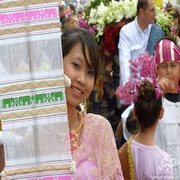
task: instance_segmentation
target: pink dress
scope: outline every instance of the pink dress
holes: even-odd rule
[[[73,178],[76,180],[87,180],[85,179],[92,180],[123,180],[123,177],[117,149],[113,132],[110,123],[102,116],[89,113],[84,115],[84,119],[82,132],[79,147],[77,148],[71,158],[76,162],[76,171]]]

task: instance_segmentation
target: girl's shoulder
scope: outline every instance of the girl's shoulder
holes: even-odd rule
[[[105,118],[103,116],[91,113],[87,113],[89,114],[84,114],[83,127],[83,137],[85,133],[85,138],[88,134],[88,136],[92,135],[90,136],[97,135],[97,133],[99,137],[101,137],[105,135],[106,134],[110,135],[108,136],[113,136],[113,132],[112,127],[109,121]]]
[[[86,123],[92,126],[110,126],[110,122],[104,117],[100,115],[91,113],[87,113],[89,114],[85,114],[84,117],[84,121],[85,125]]]

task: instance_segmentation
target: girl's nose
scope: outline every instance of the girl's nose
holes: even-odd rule
[[[82,73],[78,73],[77,80],[79,82],[82,84],[85,84],[86,82],[86,73],[84,72],[80,72]]]
[[[172,68],[169,64],[167,67],[167,72],[170,73],[172,72]]]

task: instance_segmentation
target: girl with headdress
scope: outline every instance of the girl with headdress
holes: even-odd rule
[[[180,154],[179,156],[180,148],[180,137],[179,139],[180,131],[180,95],[179,91],[180,79],[180,49],[175,43],[172,39],[165,37],[158,42],[155,47],[155,55],[152,59],[153,65],[155,62],[155,71],[149,66],[150,71],[154,76],[158,78],[158,85],[163,92],[163,96],[162,101],[164,110],[164,114],[161,121],[159,121],[156,128],[155,137],[155,141],[158,146],[167,153],[169,154],[173,162],[173,168],[175,179],[178,179],[180,176]],[[135,64],[141,66],[146,63],[146,59],[142,58],[142,62],[138,61]],[[130,134],[123,130],[123,133],[129,136]],[[134,105],[131,106],[131,110]],[[148,73],[145,74],[148,76]],[[136,67],[138,70],[138,66]]]
[[[137,134],[131,137],[119,150],[119,156],[122,166],[123,174],[125,179],[130,179],[128,180],[135,179],[139,180],[150,179],[173,179],[172,162],[169,155],[164,151],[159,148],[156,144],[154,138],[156,127],[158,123],[158,120],[162,118],[164,111],[162,106],[161,91],[153,85],[151,81],[147,79],[142,79],[137,86],[137,98],[135,98],[134,106],[133,111],[134,117],[138,122],[139,126],[139,130]]]

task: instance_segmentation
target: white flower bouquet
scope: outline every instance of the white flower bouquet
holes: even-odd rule
[[[110,1],[108,5],[105,5],[102,1],[99,6],[96,7],[91,9],[88,17],[88,21],[89,25],[96,25],[96,28],[97,32],[94,36],[97,41],[99,41],[99,37],[103,35],[105,27],[107,27],[109,24],[114,23],[120,22],[123,19],[130,19],[135,17],[136,16],[136,12],[137,0],[127,0],[116,2],[118,1],[113,0],[111,1]]]

